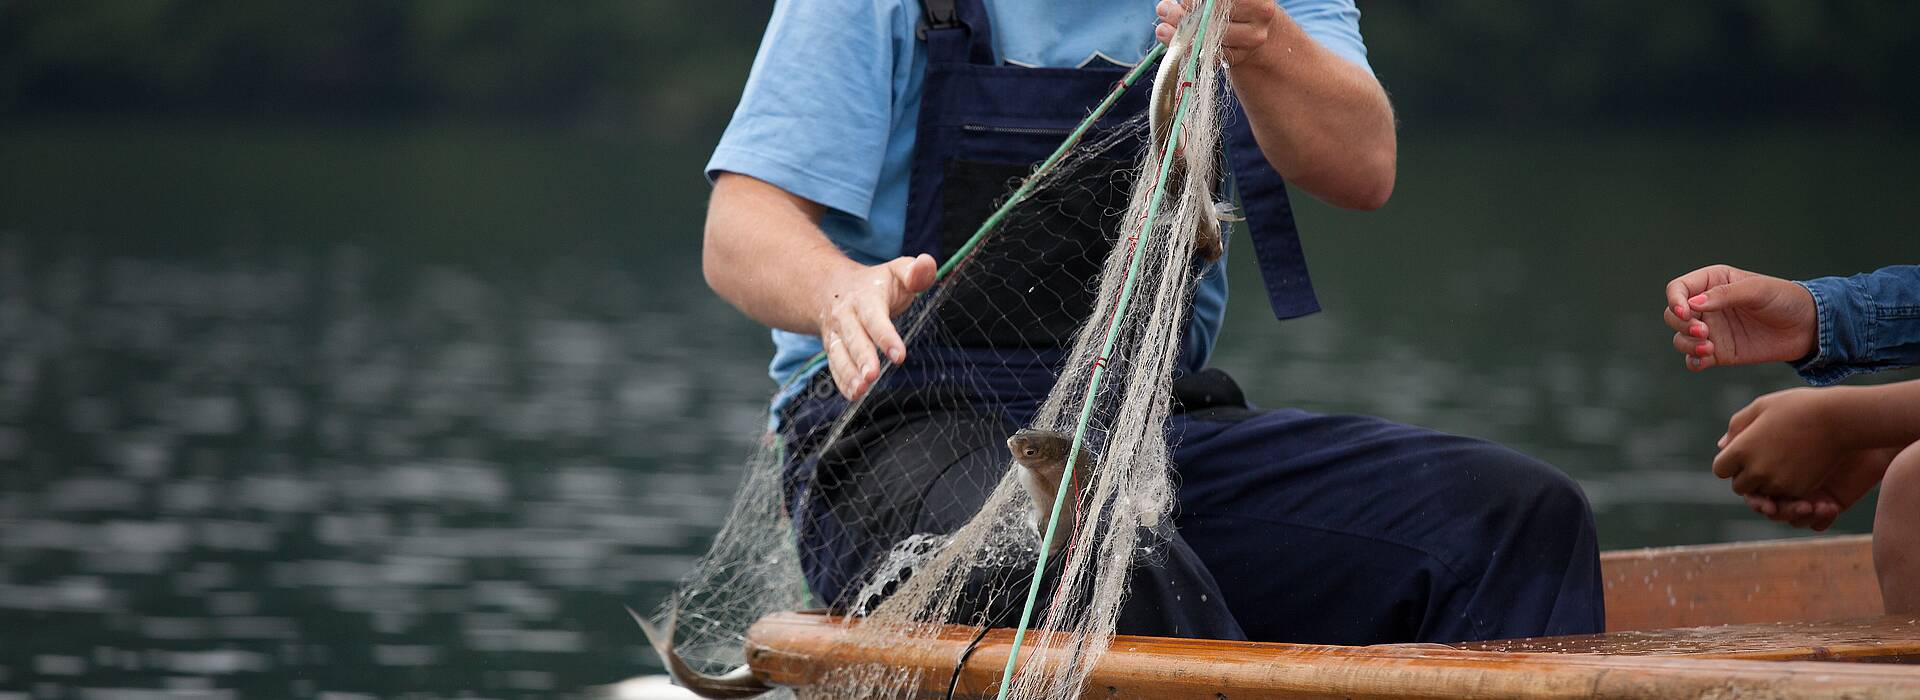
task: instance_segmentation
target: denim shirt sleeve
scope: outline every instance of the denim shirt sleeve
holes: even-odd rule
[[[1811,293],[1815,302],[1818,329],[1816,351],[1812,357],[1792,364],[1807,382],[1817,385],[1833,384],[1855,373],[1920,365],[1920,265],[1902,265],[1846,277],[1828,277],[1796,282]]]

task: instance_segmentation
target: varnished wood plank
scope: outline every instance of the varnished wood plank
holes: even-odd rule
[[[1750,623],[1847,619],[1877,616],[1883,611],[1877,581],[1873,572],[1870,537],[1863,535],[1604,552],[1601,558],[1609,632]]]
[[[1348,647],[1127,637],[1121,635],[1095,665],[1083,697],[1259,700],[1273,698],[1596,698],[1769,697],[1820,698],[1920,698],[1920,668],[1891,665],[1703,659],[1677,657],[1520,653],[1401,647]],[[842,622],[821,616],[783,613],[765,617],[749,631],[748,657],[758,676],[772,683],[803,689],[818,683],[827,673],[854,663],[885,663],[916,678],[915,697],[943,698],[951,676],[975,630],[955,627],[923,640],[866,650],[849,643]],[[1011,645],[1011,630],[988,632],[961,669],[955,697],[991,697]],[[1021,663],[1036,663],[1034,651],[1047,645],[1040,634],[1022,652]]]
[[[1466,643],[1454,646],[1463,649],[1506,652],[1563,653],[1767,660],[1827,660],[1920,663],[1920,619],[1903,616],[1884,616],[1840,621],[1761,623],[1622,632]]]

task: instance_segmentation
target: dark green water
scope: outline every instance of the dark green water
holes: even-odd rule
[[[165,688],[187,697],[553,697],[658,668],[619,605],[649,606],[711,538],[763,417],[765,333],[708,294],[697,272],[705,142],[664,148],[546,128],[11,124],[0,131],[0,631],[0,698],[146,698]],[[1706,469],[1726,416],[1756,394],[1795,383],[1783,366],[1691,375],[1681,369],[1657,316],[1666,279],[1715,260],[1799,277],[1920,261],[1920,178],[1910,169],[1920,136],[1827,128],[1751,131],[1407,134],[1396,200],[1383,212],[1356,215],[1303,204],[1301,218],[1326,314],[1280,325],[1269,318],[1247,256],[1234,260],[1235,300],[1215,363],[1240,377],[1258,403],[1369,413],[1500,440],[1563,466],[1589,489],[1607,548],[1794,535],[1749,514]],[[1872,518],[1865,503],[1840,526],[1862,532]]]

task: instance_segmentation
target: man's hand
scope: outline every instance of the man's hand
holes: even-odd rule
[[[1221,46],[1226,62],[1230,65],[1237,65],[1258,54],[1258,49],[1265,45],[1272,30],[1272,23],[1279,10],[1273,2],[1235,2],[1228,17],[1228,24],[1221,37]],[[1156,38],[1163,43],[1170,43],[1180,23],[1189,11],[1188,7],[1175,0],[1160,0],[1156,7],[1156,13],[1160,21],[1155,30]],[[1186,4],[1193,4],[1196,0],[1186,0]]]
[[[937,266],[933,258],[924,254],[917,257],[902,257],[879,265],[850,267],[830,274],[821,287],[826,296],[819,304],[818,333],[827,354],[830,371],[839,391],[850,400],[861,398],[879,376],[878,350],[895,363],[905,360],[906,347],[891,318],[904,311],[916,296],[933,285]]]
[[[904,360],[906,349],[890,318],[906,309],[913,297],[932,286],[937,268],[932,256],[904,257],[869,267],[851,259],[828,239],[818,226],[826,208],[773,185],[746,175],[723,173],[716,180],[705,232],[702,267],[710,287],[749,316],[774,328],[819,336],[828,356],[831,373],[840,392],[852,400],[863,395],[880,373],[876,347],[896,363]]]
[[[1662,315],[1667,325],[1675,331],[1672,341],[1675,349],[1685,355],[1687,368],[1696,371],[1714,366],[1797,360],[1813,353],[1818,326],[1813,298],[1805,288],[1784,279],[1753,273],[1721,264],[1698,269],[1671,281],[1666,288],[1667,307]]]
[[[1899,447],[1880,447],[1854,450],[1842,453],[1826,481],[1804,498],[1777,498],[1756,494],[1745,495],[1746,503],[1757,513],[1771,520],[1818,532],[1827,530],[1839,515],[1854,504],[1882,480],[1891,462],[1901,452]]]
[[[1385,91],[1363,65],[1335,54],[1310,36],[1271,0],[1235,2],[1221,37],[1229,82],[1245,113],[1255,140],[1268,161],[1290,184],[1336,207],[1372,211],[1385,205],[1393,190],[1397,168],[1397,147],[1393,115]],[[1155,35],[1163,42],[1171,40],[1178,22],[1197,7],[1196,1],[1159,0],[1156,11],[1161,21]]]

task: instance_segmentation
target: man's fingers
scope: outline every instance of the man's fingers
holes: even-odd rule
[[[1160,0],[1155,7],[1156,15],[1163,24],[1177,25],[1184,16],[1186,10],[1176,0]]]
[[[856,371],[859,383],[863,387],[878,376],[878,362],[872,342],[854,307],[842,307],[835,315],[835,330],[845,342],[850,363]]]
[[[1235,3],[1228,20],[1231,24],[1238,24],[1257,25],[1263,27],[1268,26],[1277,10],[1277,4],[1261,2]]]
[[[830,330],[824,334],[823,342],[827,355],[830,374],[839,392],[849,400],[857,398],[856,391],[858,387],[856,369],[845,350],[845,342],[838,333]]]
[[[1180,3],[1173,0],[1161,0],[1156,6],[1156,13],[1159,23],[1155,28],[1155,38],[1163,43],[1170,44],[1180,23],[1188,12]]]
[[[936,280],[938,272],[938,263],[932,255],[922,254],[915,258],[910,267],[909,284],[909,289],[915,293],[923,292],[931,288]]]
[[[1264,23],[1257,24],[1247,23],[1230,23],[1221,36],[1221,45],[1223,50],[1233,52],[1242,52],[1256,48],[1262,45],[1267,41],[1269,32],[1268,25]]]
[[[906,347],[887,311],[876,301],[870,303],[860,304],[858,315],[865,332],[880,352],[884,353],[892,362],[899,363],[905,359]]]
[[[1265,43],[1268,38],[1273,14],[1277,7],[1274,3],[1266,2],[1250,3],[1236,3],[1221,36],[1222,47],[1231,50],[1245,50],[1255,48]]]
[[[913,258],[899,258],[887,264],[893,286],[889,293],[886,303],[888,314],[897,314],[904,311],[916,295],[929,289],[933,284],[937,275],[938,266],[931,255],[923,254]]]

